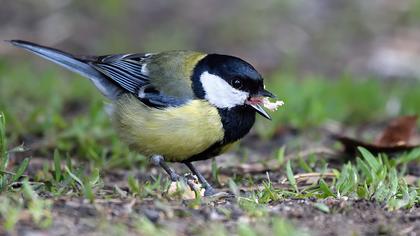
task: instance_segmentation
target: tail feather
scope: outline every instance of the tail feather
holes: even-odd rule
[[[17,47],[25,49],[35,54],[53,62],[62,66],[85,77],[89,78],[100,91],[107,97],[112,100],[116,99],[121,92],[120,88],[110,81],[102,74],[87,63],[83,61],[68,53],[55,49],[35,44],[31,42],[20,40],[9,40],[10,43]]]

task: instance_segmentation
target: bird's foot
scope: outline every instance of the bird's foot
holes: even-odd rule
[[[172,172],[169,177],[171,178],[169,179],[173,182],[176,182],[181,180],[182,179],[180,175],[179,175],[174,172]]]
[[[207,187],[204,187],[205,191],[204,192],[204,196],[207,197],[212,196],[218,193],[212,186],[208,185]]]

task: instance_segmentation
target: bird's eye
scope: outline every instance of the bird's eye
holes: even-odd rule
[[[242,84],[241,80],[237,79],[234,79],[232,82],[232,86],[237,89],[238,89],[242,88]]]

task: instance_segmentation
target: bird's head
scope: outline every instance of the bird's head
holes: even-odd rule
[[[240,106],[249,106],[265,118],[271,119],[268,113],[262,108],[263,102],[265,97],[275,97],[272,93],[266,90],[261,75],[248,63],[239,58],[231,56],[215,54],[209,54],[197,63],[193,73],[193,89],[197,97],[208,100],[208,102],[220,109],[229,109]]]

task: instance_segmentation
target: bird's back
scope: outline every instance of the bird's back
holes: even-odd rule
[[[207,54],[191,51],[169,51],[164,53],[151,54],[148,58],[144,60],[144,71],[150,79],[150,84],[154,87],[159,88],[159,91],[169,96],[184,98],[194,98],[193,92],[191,88],[191,78],[194,68],[198,61],[205,57]]]

